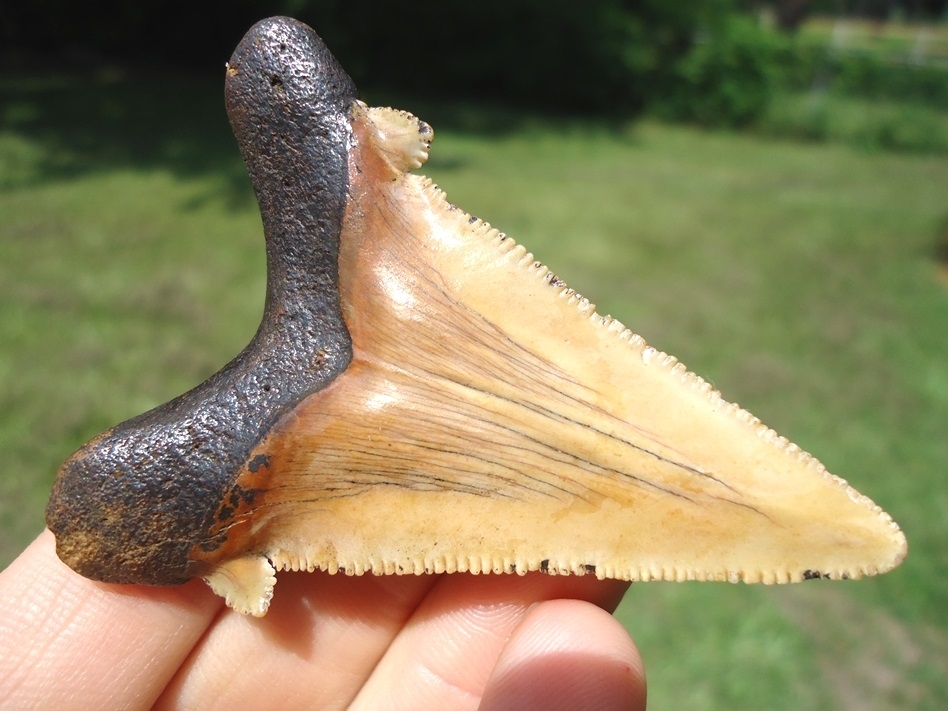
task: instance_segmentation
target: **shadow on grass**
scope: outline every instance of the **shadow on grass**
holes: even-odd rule
[[[222,197],[235,206],[246,204],[253,196],[223,108],[223,78],[165,74],[144,75],[104,70],[87,75],[56,75],[0,79],[0,137],[8,139],[0,144],[0,157],[7,165],[0,188],[11,189],[30,187],[43,182],[68,179],[95,172],[126,168],[143,170],[163,169],[183,178],[213,172],[220,176],[214,197]]]
[[[128,168],[144,170],[163,169],[183,178],[213,172],[221,177],[209,199],[225,199],[232,207],[245,206],[253,201],[250,186],[224,111],[223,76],[208,76],[138,70],[102,69],[79,74],[49,74],[26,77],[0,76],[0,160],[7,166],[0,176],[0,189],[16,189],[101,171]],[[364,98],[372,105],[390,105],[411,111],[438,129],[495,137],[532,129],[554,130],[617,130],[621,125],[608,119],[549,114],[499,106],[417,97],[405,97],[369,90]],[[460,167],[438,163],[441,170]]]

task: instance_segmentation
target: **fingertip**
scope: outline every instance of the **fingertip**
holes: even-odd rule
[[[220,610],[221,604],[200,580],[175,588],[111,585],[90,581],[74,573],[56,557],[54,536],[46,530],[0,575],[0,599],[4,600],[5,612],[0,624],[0,686],[15,690],[12,706],[95,708],[149,706]]]
[[[54,535],[46,528],[3,573],[2,585],[18,592],[7,596],[11,600],[31,600],[31,607],[60,612],[66,608],[100,610],[104,618],[124,613],[126,608],[134,612],[134,618],[145,618],[148,622],[165,621],[164,617],[173,618],[173,626],[181,626],[181,614],[195,618],[200,623],[217,613],[222,603],[201,580],[193,580],[183,585],[170,587],[110,584],[94,581],[78,575],[57,557]]]
[[[597,606],[577,600],[554,600],[539,603],[532,608],[513,632],[500,655],[486,686],[480,707],[484,711],[539,709],[554,711],[558,709],[646,709],[646,679],[642,659],[630,636],[616,619]]]

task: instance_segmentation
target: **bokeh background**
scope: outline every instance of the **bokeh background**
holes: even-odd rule
[[[633,584],[617,614],[632,631],[647,661],[652,709],[948,709],[948,96],[948,9],[944,0],[815,2],[486,0],[454,4],[356,1],[104,2],[31,1],[0,6],[0,551],[5,566],[41,529],[45,499],[60,461],[99,431],[194,386],[230,359],[251,338],[261,314],[265,279],[259,216],[222,107],[223,64],[246,29],[263,16],[287,13],[313,24],[357,81],[367,101],[409,109],[434,125],[437,136],[426,172],[459,204],[520,240],[568,283],[663,350],[671,353],[885,507],[905,528],[911,551],[903,566],[882,578],[775,588],[705,584]]]

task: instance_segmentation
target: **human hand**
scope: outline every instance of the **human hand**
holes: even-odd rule
[[[46,531],[0,575],[0,596],[6,609],[0,623],[0,698],[5,709],[273,708],[464,709],[645,709],[645,678],[640,656],[624,629],[608,612],[619,602],[626,584],[587,577],[554,577],[545,575],[333,576],[321,573],[281,573],[270,612],[262,619],[243,617],[227,609],[200,579],[176,588],[107,585],[81,578],[55,556],[53,535]]]

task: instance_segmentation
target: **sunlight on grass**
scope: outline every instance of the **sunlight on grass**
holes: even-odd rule
[[[948,153],[948,113],[917,104],[875,101],[841,96],[818,90],[797,93],[778,92],[757,128],[763,134],[819,141],[827,140],[841,142],[871,151],[891,149],[922,153]]]
[[[948,697],[945,603],[948,598],[948,549],[944,544],[948,450],[948,293],[935,260],[938,232],[948,218],[948,160],[810,145],[647,124],[612,131],[594,125],[534,122],[513,130],[461,131],[435,125],[437,136],[426,171],[446,190],[451,201],[509,233],[575,288],[657,346],[667,350],[881,504],[905,527],[911,552],[903,567],[881,579],[774,590],[740,585],[634,585],[619,612],[642,648],[649,669],[651,709],[940,708]],[[42,509],[57,466],[76,446],[107,427],[190,388],[228,361],[252,337],[262,308],[264,273],[260,222],[234,147],[199,122],[222,128],[219,101],[196,108],[196,139],[174,122],[153,121],[148,146],[118,130],[91,131],[102,105],[92,90],[80,145],[67,159],[55,153],[76,134],[53,123],[37,125],[24,106],[32,102],[46,119],[40,95],[19,96],[21,107],[0,129],[0,271],[2,354],[0,361],[0,446],[6,465],[0,480],[0,555],[4,564],[42,527]],[[177,102],[171,89],[131,102],[153,112],[164,102],[179,116],[199,92],[191,86]]]

